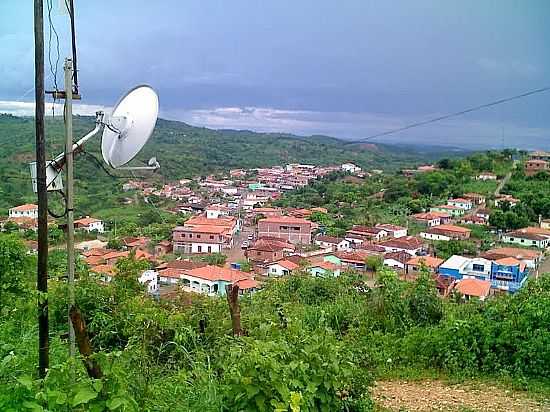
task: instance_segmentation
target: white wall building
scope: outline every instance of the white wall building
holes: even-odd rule
[[[25,217],[34,219],[38,219],[38,206],[33,204],[26,204],[15,207],[9,209],[9,218],[16,218]]]

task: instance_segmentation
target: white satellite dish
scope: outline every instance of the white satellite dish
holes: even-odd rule
[[[131,90],[121,98],[115,107],[110,118],[103,131],[101,148],[103,157],[106,163],[115,168],[125,165],[137,155],[149,139],[154,129],[158,115],[159,103],[157,94],[150,86],[140,85]]]

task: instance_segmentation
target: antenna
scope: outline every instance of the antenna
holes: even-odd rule
[[[104,161],[112,167],[117,168],[128,163],[139,153],[150,137],[154,129],[158,115],[159,104],[157,95],[151,87],[146,85],[140,85],[131,90],[122,97],[114,108],[110,122],[103,131],[101,148]],[[159,163],[154,162],[153,169]]]

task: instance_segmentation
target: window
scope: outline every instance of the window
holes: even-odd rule
[[[214,235],[210,235],[210,239],[214,239]]]
[[[201,235],[199,234],[198,233],[196,237],[198,238],[201,238]]]
[[[212,247],[210,246],[208,246],[208,253],[211,253],[212,251]]]
[[[293,227],[292,229],[296,231],[300,231],[300,227]]]
[[[276,273],[276,271],[277,271],[275,267],[272,267],[271,270],[272,273]]]
[[[472,269],[473,267],[473,271],[479,272],[483,272],[484,270],[484,265],[478,264],[473,264]]]
[[[190,232],[189,237],[190,238],[192,238],[192,234]]]
[[[202,246],[199,245],[197,248],[198,253],[201,253],[202,251]]]
[[[280,230],[288,230],[288,226],[280,226]]]

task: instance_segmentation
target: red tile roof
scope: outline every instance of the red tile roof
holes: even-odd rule
[[[476,279],[463,279],[456,284],[455,289],[459,291],[461,294],[471,296],[480,297],[484,297],[488,296],[492,284],[488,281]]]
[[[269,223],[290,224],[296,224],[311,225],[311,222],[305,219],[286,216],[281,216],[279,217],[271,217],[262,219],[258,222]]]
[[[415,256],[406,262],[408,266],[409,265],[419,266],[424,265],[429,268],[437,269],[444,261],[444,260],[436,257],[426,256]]]
[[[220,267],[207,265],[207,266],[197,268],[185,271],[187,275],[210,281],[224,281],[232,283],[242,280],[252,278],[249,274],[238,270],[234,270]]]
[[[10,209],[12,211],[28,211],[37,210],[38,208],[38,206],[34,204],[22,204],[24,205],[17,206]]]

